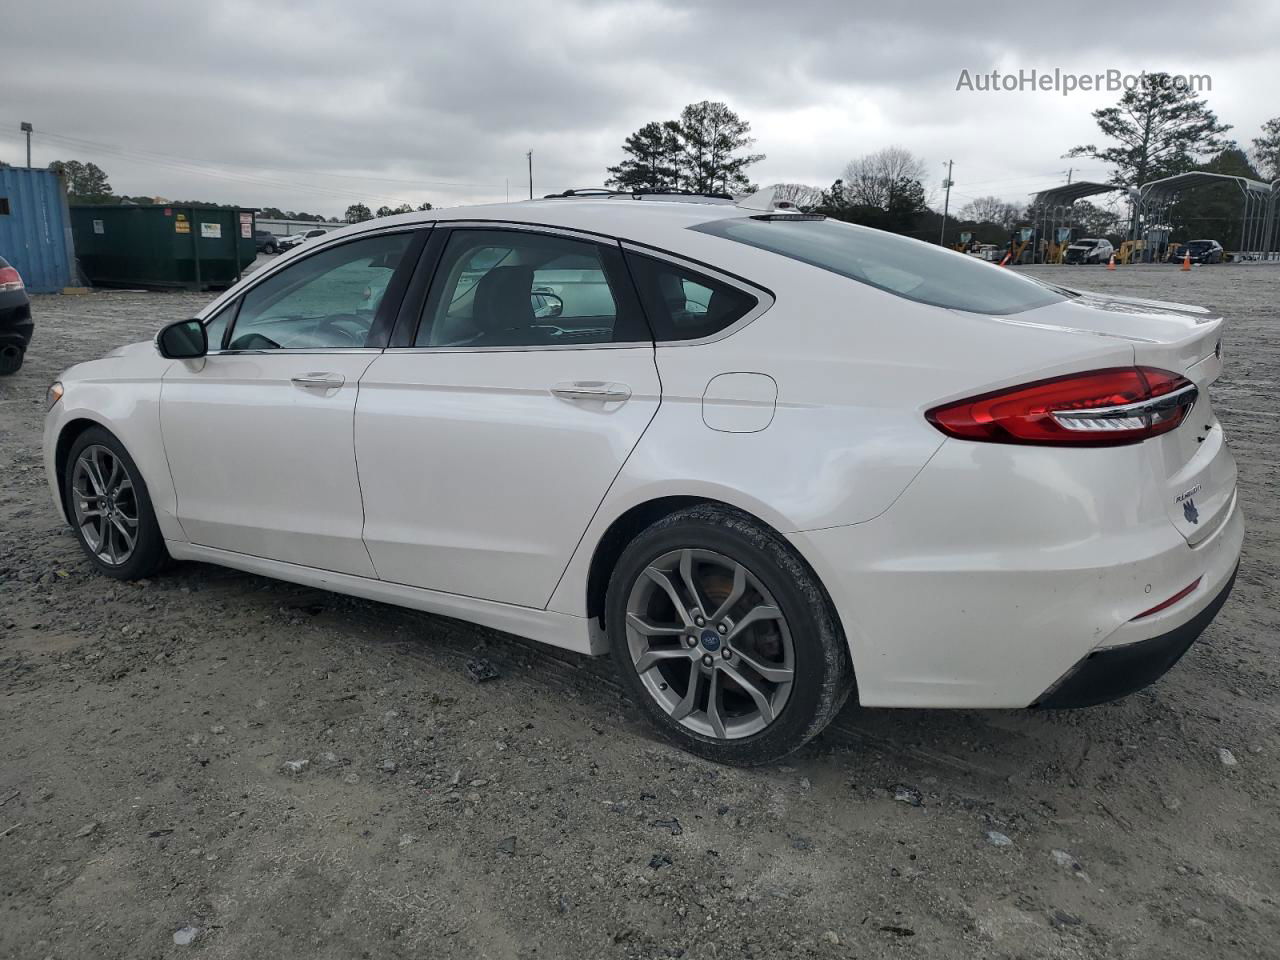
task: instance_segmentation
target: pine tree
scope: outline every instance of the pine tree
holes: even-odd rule
[[[1262,128],[1261,135],[1253,140],[1254,160],[1259,172],[1270,180],[1280,179],[1280,116],[1266,122]]]
[[[1092,144],[1078,146],[1067,152],[1068,157],[1089,156],[1113,166],[1112,182],[1121,186],[1133,186],[1190,170],[1200,158],[1220,152],[1227,144],[1222,136],[1231,126],[1221,123],[1205,101],[1186,85],[1176,85],[1167,73],[1146,74],[1145,82],[1125,92],[1115,106],[1096,110],[1093,115],[1102,134],[1116,144],[1100,148]]]
[[[627,138],[622,147],[626,156],[620,164],[608,168],[608,184],[626,190],[683,190],[699,193],[744,193],[755,189],[744,171],[751,165],[764,159],[764,155],[739,153],[753,145],[749,125],[722,102],[703,101],[685,106],[678,120],[650,122]]]
[[[622,148],[627,157],[619,165],[608,168],[609,178],[606,183],[619,189],[664,191],[677,189],[681,148],[680,129],[675,121],[652,121],[625,139]]]
[[[749,135],[751,126],[722,102],[703,101],[684,107],[678,124],[684,148],[681,187],[696,193],[740,193],[753,191],[754,187],[745,173],[747,167],[766,158],[763,154],[734,155],[737,151],[749,148],[755,141]]]
[[[62,176],[66,180],[68,200],[74,203],[108,203],[117,201],[105,172],[94,163],[85,163],[74,161],[54,161],[49,168]]]

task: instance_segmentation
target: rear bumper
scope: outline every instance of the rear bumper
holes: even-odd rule
[[[1164,634],[1127,645],[1096,650],[1081,661],[1032,706],[1039,708],[1071,708],[1092,706],[1117,699],[1150,685],[1172,668],[1209,625],[1229,597],[1239,568],[1233,570],[1227,582],[1206,606],[1190,620]]]
[[[1173,525],[1166,510],[1167,482],[1143,445],[1096,450],[1019,449],[1015,460],[1006,447],[948,440],[895,504],[873,521],[787,535],[828,588],[850,646],[861,704],[871,707],[1023,708],[1042,702],[1094,654],[1127,648],[1174,633],[1209,609],[1230,580],[1241,555],[1245,524],[1238,501],[1229,508],[1194,547]],[[1198,587],[1178,602],[1152,615],[1143,613],[1198,580]]]

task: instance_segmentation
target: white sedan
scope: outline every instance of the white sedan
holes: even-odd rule
[[[172,322],[155,339],[70,368],[50,390],[44,456],[55,499],[94,565],[117,579],[152,575],[168,558],[197,560],[460,618],[587,654],[611,654],[633,697],[663,734],[707,758],[743,764],[779,757],[821,731],[852,693],[866,707],[1084,706],[1120,696],[1161,676],[1209,624],[1232,587],[1244,533],[1234,463],[1208,394],[1221,369],[1221,321],[1198,308],[1057,289],[934,245],[775,207],[767,196],[723,204],[597,195],[409,214],[355,225],[312,241],[227,290],[195,319]]]

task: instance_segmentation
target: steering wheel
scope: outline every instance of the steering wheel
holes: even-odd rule
[[[319,323],[316,328],[317,332],[331,332],[346,339],[352,347],[363,347],[367,340],[371,324],[367,323],[365,319],[354,315],[338,314],[326,318]],[[353,323],[360,327],[358,332],[340,324],[345,323]]]

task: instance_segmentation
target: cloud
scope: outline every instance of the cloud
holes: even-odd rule
[[[1115,96],[957,93],[960,69],[1169,70],[1212,74],[1211,106],[1247,141],[1275,109],[1259,93],[1280,34],[1280,9],[1254,3],[1163,3],[1155,13],[1115,5],[1097,13],[1027,4],[985,15],[971,4],[918,0],[912,5],[746,0],[690,4],[597,2],[303,2],[182,4],[121,0],[115,3],[30,3],[0,39],[6,93],[0,105],[0,157],[20,160],[19,119],[36,125],[36,162],[73,157],[95,161],[109,172],[117,191],[341,213],[348,203],[483,202],[527,193],[525,150],[533,150],[536,193],[600,183],[624,136],[649,120],[673,117],[686,102],[722,98],[751,122],[765,161],[752,171],[756,180],[830,183],[850,157],[896,142],[923,155],[941,180],[943,160],[955,159],[958,194],[1020,196],[1062,175],[1065,150],[1096,135],[1089,113]]]

